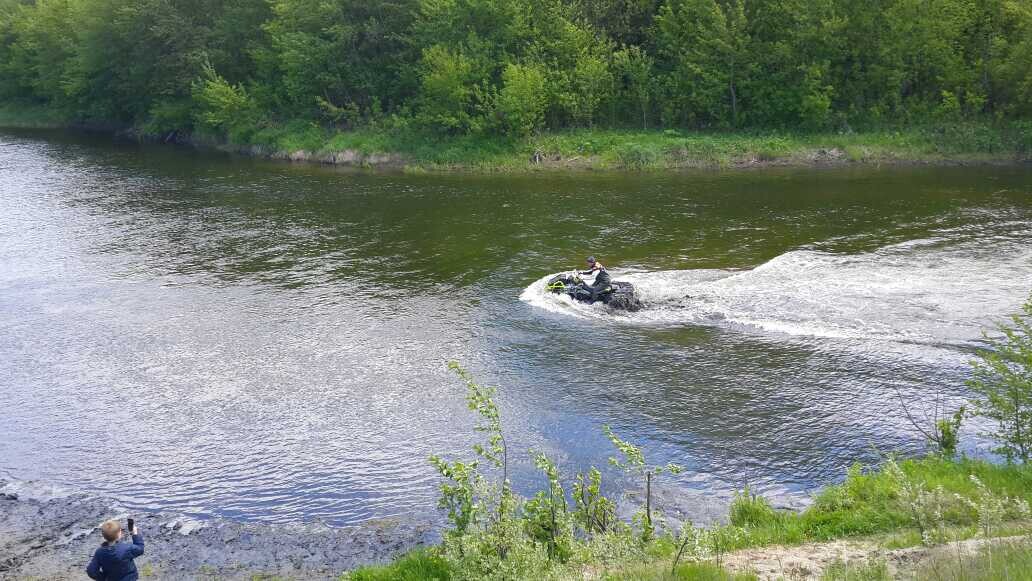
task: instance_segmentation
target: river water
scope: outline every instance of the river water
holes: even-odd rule
[[[267,522],[322,521],[341,526],[389,516],[437,519],[431,454],[462,455],[475,440],[462,386],[446,369],[447,360],[459,360],[480,379],[496,386],[512,454],[515,486],[525,493],[543,485],[524,451],[541,450],[558,459],[565,473],[601,466],[613,493],[634,486],[605,466],[611,450],[601,425],[644,447],[651,462],[684,464],[685,473],[665,481],[688,515],[703,518],[744,484],[793,505],[818,486],[839,480],[853,461],[874,462],[887,451],[920,452],[922,444],[901,414],[896,390],[920,409],[940,394],[953,404],[964,397],[969,361],[984,329],[1017,309],[1032,288],[1032,169],[1027,167],[782,169],[645,175],[496,176],[375,174],[243,159],[52,132],[0,133],[0,474],[116,497],[127,506]],[[596,254],[619,279],[635,283],[648,308],[630,315],[577,305],[543,294],[543,276],[581,266],[586,254]],[[982,455],[988,448],[975,421],[964,430],[963,450]]]

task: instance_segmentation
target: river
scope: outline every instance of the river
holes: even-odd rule
[[[680,462],[686,471],[664,482],[687,514],[702,521],[746,483],[785,505],[800,504],[816,487],[842,479],[846,467],[894,451],[919,453],[923,445],[900,411],[897,390],[921,409],[940,393],[952,406],[965,397],[969,363],[985,329],[1017,310],[1032,288],[1032,167],[855,167],[654,174],[487,176],[372,173],[255,160],[57,132],[0,132],[0,475],[116,497],[128,507],[266,522],[315,521],[344,526],[386,516],[435,519],[436,476],[426,457],[464,455],[475,438],[461,383],[445,369],[448,360],[459,360],[484,382],[497,385],[517,490],[529,492],[544,485],[525,451],[539,449],[558,459],[565,475],[599,465],[613,493],[635,486],[605,465],[613,449],[600,431],[603,423],[644,448],[651,463]],[[647,308],[631,315],[573,304],[542,292],[543,276],[581,266],[587,254],[596,254],[616,278],[636,284]],[[988,453],[974,420],[963,431],[962,449],[971,454]]]

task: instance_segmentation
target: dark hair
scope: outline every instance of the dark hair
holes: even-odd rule
[[[596,263],[596,260],[594,256],[590,256],[586,259],[589,264],[593,264]]]

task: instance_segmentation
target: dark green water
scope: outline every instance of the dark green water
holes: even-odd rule
[[[446,360],[459,359],[484,381],[499,385],[505,425],[516,456],[515,483],[524,492],[542,484],[523,451],[533,448],[558,457],[565,473],[605,464],[611,450],[599,427],[604,424],[645,447],[651,460],[686,465],[685,474],[664,484],[678,509],[703,520],[745,483],[791,504],[819,485],[839,480],[852,461],[876,461],[878,451],[920,451],[920,443],[900,413],[895,389],[918,401],[941,389],[953,402],[964,396],[968,361],[984,327],[1016,309],[1032,289],[1032,168],[862,168],[650,175],[434,176],[378,175],[228,158],[56,133],[6,133],[0,144],[0,473],[118,497],[127,505],[267,521],[324,520],[341,525],[393,514],[434,518],[435,476],[425,458],[431,453],[461,453],[474,441],[461,385],[444,369]],[[586,254],[597,254],[617,278],[636,283],[648,308],[631,316],[570,304],[540,292],[542,276],[580,266]],[[973,423],[964,434],[964,450],[977,454],[987,448]],[[630,484],[607,471],[613,493]],[[120,446],[103,441],[114,430]]]

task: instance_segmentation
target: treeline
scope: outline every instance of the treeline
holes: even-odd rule
[[[73,119],[132,124],[156,131],[203,129],[241,138],[263,126],[299,119],[344,129],[369,125],[455,134],[496,133],[518,136],[544,129],[592,127],[780,128],[830,130],[971,118],[1010,119],[1032,117],[1032,3],[1024,0],[533,0],[0,0],[0,102],[49,107]]]

